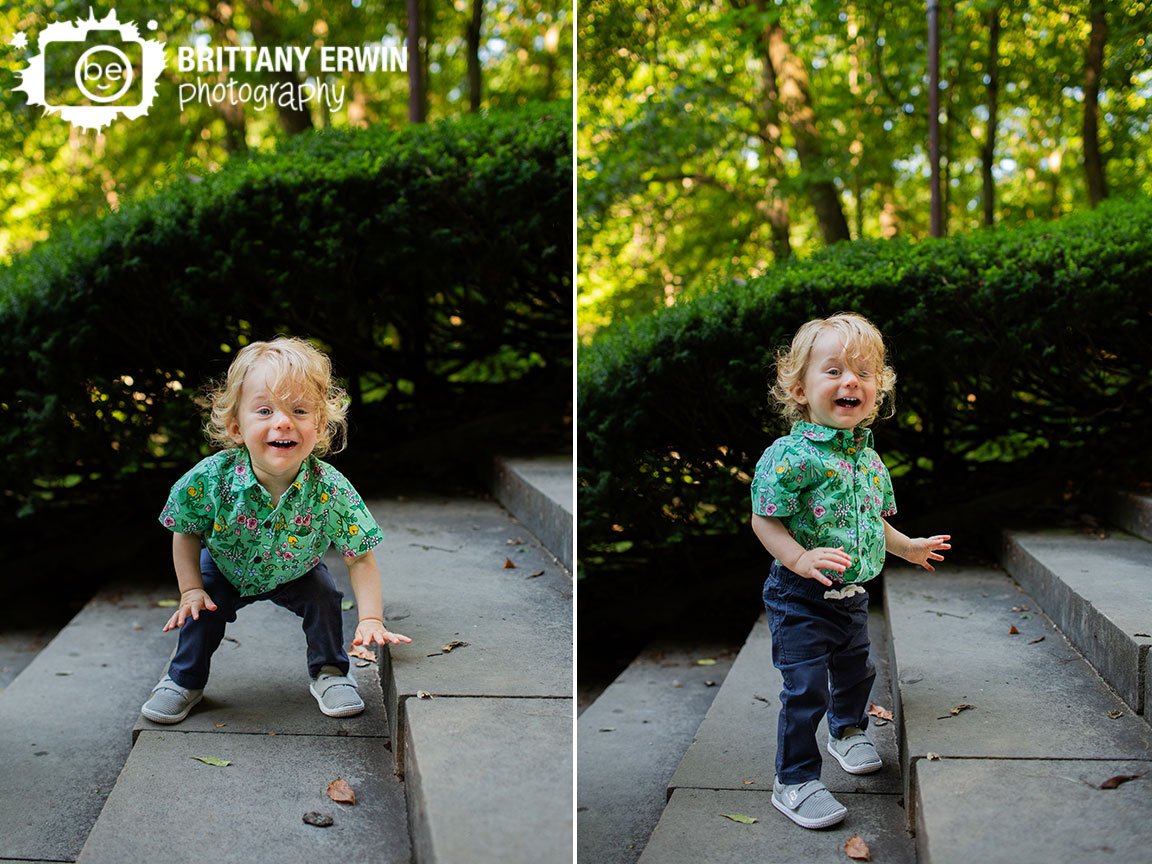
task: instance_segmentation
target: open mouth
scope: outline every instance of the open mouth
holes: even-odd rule
[[[289,450],[297,446],[297,442],[288,440],[276,440],[268,442],[271,447],[284,450]]]
[[[853,408],[858,407],[861,403],[860,399],[852,397],[845,397],[834,400],[834,401],[837,406],[844,408]]]

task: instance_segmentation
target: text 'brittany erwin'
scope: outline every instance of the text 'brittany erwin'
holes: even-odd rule
[[[221,46],[202,45],[178,47],[177,52],[178,69],[182,72],[230,72],[234,71],[259,72],[308,72],[307,65],[312,48],[295,46],[264,47],[252,46]],[[355,46],[324,46],[319,49],[319,73],[357,72],[407,72],[408,52],[406,45],[395,46],[378,43]]]

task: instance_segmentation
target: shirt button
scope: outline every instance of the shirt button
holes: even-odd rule
[[[266,528],[270,528],[272,523],[271,524],[271,520],[267,520],[266,522],[265,520],[264,527]]]

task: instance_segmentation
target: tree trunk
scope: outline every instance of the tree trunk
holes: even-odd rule
[[[479,55],[483,8],[483,0],[473,0],[472,7],[472,16],[467,29],[467,58],[468,84],[471,113],[479,112],[481,104],[481,89],[482,85]]]
[[[420,0],[407,0],[407,38],[409,57],[408,71],[409,81],[408,120],[412,123],[423,123],[426,119],[426,95],[421,30]]]
[[[1099,143],[1099,90],[1107,33],[1106,0],[1090,0],[1090,22],[1091,28],[1085,62],[1084,87],[1083,146],[1085,169],[1090,203],[1094,207],[1108,195],[1105,173]]]
[[[982,169],[982,185],[983,225],[992,226],[995,220],[995,187],[993,171],[995,160],[995,147],[998,118],[999,72],[1000,6],[995,6],[989,12],[989,49],[987,65],[988,80],[986,92],[987,125],[981,159]]]
[[[779,97],[775,73],[769,53],[770,28],[763,31],[762,40],[765,50],[762,67],[762,86],[760,136],[763,142],[764,166],[767,182],[764,196],[758,204],[758,210],[769,225],[772,252],[774,261],[784,261],[792,256],[790,241],[790,220],[787,198],[780,192],[780,179],[784,171],[784,153],[781,138],[782,127],[779,109]],[[766,0],[757,0],[757,8],[763,13]]]
[[[807,72],[801,59],[789,49],[782,27],[774,21],[767,29],[768,56],[784,118],[791,129],[802,170],[813,179],[806,185],[811,203],[825,241],[829,245],[850,238],[850,232],[835,184],[827,176],[820,135],[810,97]]]
[[[244,7],[248,14],[250,28],[255,42],[259,45],[275,45],[279,43],[279,13],[271,0],[246,0]],[[281,127],[285,132],[292,135],[313,129],[313,122],[309,109],[303,104],[296,107],[290,104],[281,104],[279,99],[276,106]],[[297,87],[301,83],[295,72],[288,71],[267,72],[269,78],[277,84],[286,84]]]

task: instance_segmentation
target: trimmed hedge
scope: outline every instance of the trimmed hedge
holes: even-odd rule
[[[810,259],[786,264],[747,284],[727,283],[716,292],[600,334],[580,352],[577,390],[580,536],[583,556],[635,544],[651,549],[692,535],[746,532],[748,478],[763,448],[787,429],[767,396],[774,355],[804,321],[847,309],[873,319],[885,335],[897,376],[896,417],[876,424],[877,446],[896,478],[897,504],[908,514],[1040,474],[1081,480],[1097,472],[1119,483],[1133,470],[1148,470],[1148,435],[1152,423],[1152,200],[1110,201],[1096,211],[1013,230],[994,229],[923,243],[860,241],[835,246]]]
[[[0,483],[6,510],[28,512],[48,498],[97,492],[144,468],[187,466],[207,450],[193,398],[209,379],[222,375],[236,347],[281,333],[306,336],[326,347],[353,397],[353,434],[371,435],[370,448],[417,440],[499,411],[517,400],[541,404],[561,431],[571,395],[571,106],[554,104],[403,129],[333,130],[293,138],[277,151],[234,161],[210,177],[183,177],[150,197],[125,203],[118,212],[54,236],[0,272],[0,441]],[[440,464],[441,471],[476,456],[465,441]]]

